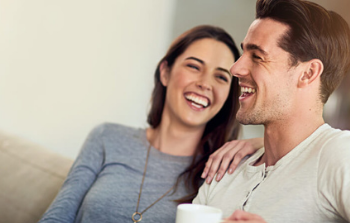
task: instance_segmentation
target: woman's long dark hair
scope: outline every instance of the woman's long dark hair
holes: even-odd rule
[[[238,107],[238,96],[239,92],[238,79],[233,77],[228,98],[220,111],[207,123],[201,139],[198,145],[191,164],[178,178],[176,184],[176,188],[180,181],[184,180],[186,188],[190,194],[176,201],[180,203],[192,201],[196,195],[200,186],[204,182],[201,178],[201,174],[204,169],[206,162],[211,154],[229,140],[237,139],[239,130],[239,125],[235,118]],[[166,87],[163,86],[160,80],[160,64],[165,60],[170,70],[177,57],[181,55],[192,43],[198,40],[206,38],[213,39],[222,42],[228,46],[234,56],[235,61],[239,58],[240,54],[231,36],[221,28],[207,25],[201,25],[193,28],[180,35],[171,45],[166,54],[160,61],[155,72],[155,86],[152,93],[151,109],[148,115],[148,122],[153,129],[157,128],[160,124],[166,96]]]

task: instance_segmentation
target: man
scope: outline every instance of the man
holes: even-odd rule
[[[238,78],[242,91],[237,119],[243,124],[263,124],[265,128],[264,135],[264,147],[241,163],[232,175],[225,175],[221,181],[203,185],[193,202],[221,208],[228,222],[350,222],[350,132],[337,130],[324,123],[322,116],[323,106],[350,67],[350,32],[348,24],[336,13],[329,11],[314,3],[300,0],[257,0],[256,20],[252,23],[242,44],[243,53],[240,59],[231,67],[231,73]]]

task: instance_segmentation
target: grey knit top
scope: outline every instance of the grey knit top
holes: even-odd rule
[[[39,222],[41,223],[54,222],[71,223],[75,222],[94,223],[132,223],[131,216],[136,210],[137,202],[149,144],[146,137],[146,129],[137,129],[116,124],[102,124],[94,129],[89,135],[71,169],[60,191],[54,201]],[[139,207],[140,213],[173,186],[179,174],[183,172],[192,161],[192,157],[182,157],[165,154],[151,147],[146,175]],[[187,194],[184,186],[181,182],[175,194],[171,192],[144,213],[141,223],[175,222],[176,204],[173,200],[178,199]]]

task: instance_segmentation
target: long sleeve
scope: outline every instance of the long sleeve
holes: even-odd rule
[[[55,199],[41,219],[38,223],[74,223],[77,213],[84,198],[100,171],[104,161],[104,148],[102,142],[101,135],[103,130],[103,126],[98,126],[89,135],[85,142],[66,179],[61,189]]]

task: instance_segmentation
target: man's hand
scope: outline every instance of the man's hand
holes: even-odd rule
[[[266,222],[263,218],[258,215],[247,212],[240,210],[236,210],[231,216],[223,220],[223,223],[266,223]]]

